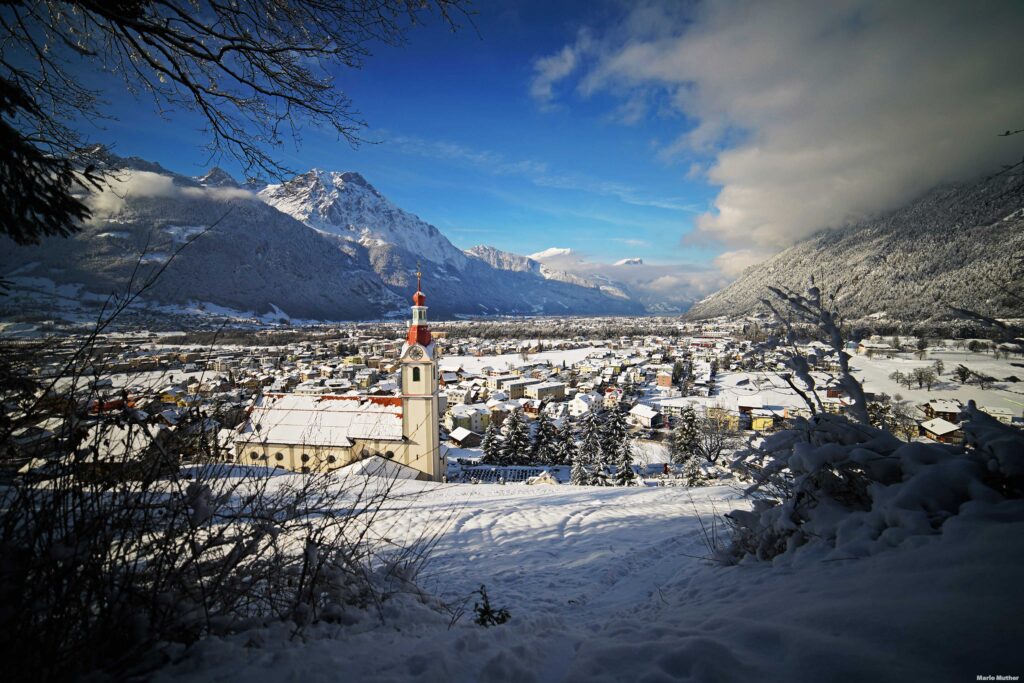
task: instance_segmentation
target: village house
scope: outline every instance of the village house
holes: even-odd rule
[[[941,417],[936,417],[920,424],[919,429],[920,435],[924,437],[938,442],[950,444],[958,444],[962,442],[963,434],[959,425],[950,422]]]
[[[449,442],[459,448],[474,448],[480,446],[482,439],[480,434],[462,427],[459,427],[449,433]]]
[[[651,429],[660,426],[661,420],[661,415],[658,411],[651,407],[643,404],[638,404],[629,410],[629,421],[643,428]]]
[[[926,418],[930,419],[937,418],[941,418],[947,422],[956,423],[960,421],[960,414],[962,410],[962,406],[959,401],[952,399],[933,399],[920,406],[920,407]]]
[[[566,385],[561,382],[540,382],[525,387],[525,395],[530,398],[540,401],[564,401],[566,393]]]

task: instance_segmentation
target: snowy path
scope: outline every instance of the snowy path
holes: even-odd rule
[[[794,567],[764,565],[723,567],[698,559],[707,554],[700,522],[742,504],[731,489],[720,487],[689,491],[681,488],[613,489],[532,486],[438,485],[407,482],[403,486],[402,512],[389,521],[388,538],[416,536],[423,528],[447,520],[450,525],[420,582],[426,590],[456,602],[484,583],[495,607],[508,607],[513,619],[504,625],[484,630],[472,623],[472,599],[460,622],[449,630],[447,617],[415,603],[390,606],[385,627],[370,618],[349,627],[327,627],[303,643],[268,634],[261,649],[245,648],[243,640],[210,642],[161,679],[264,681],[525,681],[974,680],[974,674],[1024,674],[1024,657],[1017,654],[1018,620],[1021,592],[1018,569],[1024,562],[1024,525],[1019,505],[989,526],[961,528],[951,521],[944,536],[913,540],[897,550],[853,562],[817,562]]]

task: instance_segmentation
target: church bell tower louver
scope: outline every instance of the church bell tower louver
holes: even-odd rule
[[[426,316],[427,306],[421,283],[422,274],[417,270],[417,290],[413,296],[412,319],[401,355],[401,370],[403,421],[403,435],[407,443],[407,454],[408,464],[424,473],[431,480],[440,481],[444,468],[440,449],[439,428],[438,378],[436,348],[431,336]]]

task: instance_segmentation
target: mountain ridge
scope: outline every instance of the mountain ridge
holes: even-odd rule
[[[804,291],[812,275],[824,291],[838,291],[836,304],[847,319],[882,317],[895,321],[916,322],[956,318],[953,308],[962,308],[997,317],[1018,317],[1024,315],[1019,303],[1009,293],[1024,291],[1024,276],[1017,260],[1024,257],[1024,180],[1010,176],[937,187],[902,208],[844,227],[821,231],[761,263],[746,268],[736,281],[694,304],[685,316],[692,320],[741,315],[767,311],[760,300],[769,296],[768,285]]]
[[[202,306],[312,320],[373,320],[404,313],[415,281],[412,273],[422,268],[432,316],[571,314],[642,314],[640,304],[607,296],[598,289],[545,279],[536,269],[520,272],[492,267],[486,259],[456,249],[438,229],[390,202],[359,173],[312,170],[254,194],[239,185],[230,175],[216,168],[197,178],[175,174],[154,163],[134,158],[122,159],[107,152],[103,165],[118,185],[103,193],[81,193],[95,213],[79,233],[67,239],[48,239],[38,246],[0,249],[0,274],[15,275],[13,282],[57,289],[75,287],[85,303],[123,289],[138,267],[142,276],[158,271],[187,239],[198,241],[178,253],[145,297],[156,306],[184,306],[200,302]],[[22,296],[0,301],[0,316],[21,315],[34,305],[44,312],[49,304]]]

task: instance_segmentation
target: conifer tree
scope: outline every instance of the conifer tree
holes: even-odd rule
[[[529,456],[531,445],[527,427],[519,411],[513,411],[505,420],[505,438],[501,452],[503,465],[524,465],[529,463]]]
[[[693,454],[697,453],[698,439],[698,420],[694,409],[688,405],[682,412],[673,432],[670,449],[672,461],[678,464],[682,464]]]
[[[555,451],[554,465],[571,465],[574,461],[577,451],[571,424],[567,417],[563,422],[557,433],[557,445]]]
[[[683,412],[672,435],[671,446],[671,458],[674,463],[682,465],[683,473],[687,485],[692,486],[698,485],[703,481],[702,471],[700,467],[699,444],[699,422],[696,414],[692,407],[687,407]]]
[[[584,414],[582,422],[581,439],[578,449],[581,461],[588,466],[593,466],[600,463],[602,449],[600,424],[596,416],[593,412],[588,412]]]
[[[591,475],[584,461],[585,457],[582,450],[577,450],[574,454],[571,465],[570,476],[570,484],[575,485],[591,485]]]
[[[620,444],[615,463],[616,470],[615,475],[615,484],[619,486],[629,486],[638,484],[635,473],[632,468],[633,462],[632,440],[627,435]]]
[[[611,467],[616,463],[621,449],[628,436],[624,412],[616,408],[610,411],[600,431],[601,454],[599,464],[601,470],[610,471]]]
[[[485,431],[481,444],[483,455],[481,463],[491,465],[499,465],[501,460],[501,444],[495,422],[491,421]]]
[[[531,453],[531,464],[548,465],[557,464],[557,435],[555,427],[542,409],[537,421]]]

